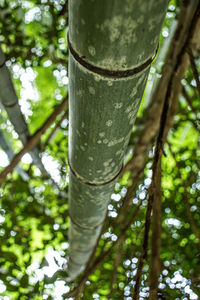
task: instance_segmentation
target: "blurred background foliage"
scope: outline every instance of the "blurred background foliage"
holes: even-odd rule
[[[68,183],[67,146],[68,140],[68,117],[66,109],[48,129],[42,137],[39,143],[43,163],[59,186],[56,190],[49,179],[43,178],[38,168],[32,164],[31,156],[27,154],[22,158],[20,166],[29,175],[29,180],[25,181],[20,177],[16,170],[8,177],[0,189],[0,300],[15,299],[64,299],[64,295],[77,283],[78,279],[71,283],[66,282],[67,275],[65,267],[67,261],[68,241],[67,233],[68,227],[68,203],[67,199]],[[199,209],[200,203],[199,132],[200,106],[198,89],[190,66],[182,82],[183,88],[174,122],[164,148],[165,155],[162,159],[162,230],[161,273],[159,279],[159,299],[198,299],[200,286],[200,275],[199,271],[200,259],[200,220]],[[68,52],[67,39],[68,19],[67,2],[63,0],[0,0],[0,41],[7,58],[7,65],[11,72],[20,104],[32,135],[38,129],[67,94],[68,86]],[[151,182],[154,145],[146,158],[146,163],[142,177],[134,185],[132,204],[124,216],[120,214],[127,188],[132,186],[132,182],[127,171],[116,185],[108,210],[108,215],[96,253],[96,258],[110,248],[121,234],[125,220],[129,220],[139,206],[134,220],[122,237],[120,241],[98,265],[90,275],[82,290],[83,299],[131,299],[135,283],[134,278],[142,246],[145,217],[148,196],[147,191]],[[172,0],[170,3],[161,34],[158,57],[152,65],[147,86],[136,122],[133,129],[126,157],[127,162],[134,154],[134,149],[145,123],[150,94],[155,84],[159,80],[167,49],[169,45],[170,33],[179,11],[180,1]],[[16,153],[23,147],[3,108],[1,106],[0,128],[10,146]],[[140,299],[147,299],[149,288],[149,274],[150,254],[144,264],[140,292]],[[10,163],[6,155],[0,147],[0,170]],[[194,60],[200,72],[200,60],[198,54]],[[64,197],[61,191],[67,192]],[[152,251],[149,246],[148,254]]]

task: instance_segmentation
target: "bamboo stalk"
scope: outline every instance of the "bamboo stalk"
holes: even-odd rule
[[[18,98],[15,91],[12,81],[10,73],[5,63],[6,59],[0,44],[0,100],[3,106],[6,111],[9,118],[14,127],[14,128],[23,144],[24,145],[29,141],[30,135],[27,124],[26,123],[20,107],[18,102]],[[48,174],[45,169],[41,160],[38,149],[35,147],[36,148],[32,149],[30,153],[32,157],[34,164],[38,166],[41,171],[43,175],[48,175]]]
[[[70,51],[69,58],[69,160],[70,167],[69,198],[69,209],[71,220],[69,239],[70,243],[69,266],[69,273],[72,278],[76,277],[84,267],[95,243],[103,221],[114,185],[123,163],[124,156],[143,93],[152,60],[156,54],[161,26],[163,21],[168,3],[168,0],[154,1],[132,1],[126,0],[121,6],[121,1],[111,0],[83,1],[82,0],[69,1],[69,33],[68,42]]]
[[[49,127],[55,120],[58,115],[59,114],[63,111],[66,106],[68,102],[68,98],[65,98],[60,104],[56,106],[55,110],[53,112],[47,119],[44,123],[30,138],[26,144],[21,151],[16,154],[13,158],[9,166],[6,167],[0,174],[0,187],[4,180],[5,180],[7,175],[13,171],[13,170],[17,165],[25,153],[29,152],[31,149],[35,147],[35,146],[38,142],[41,136]]]

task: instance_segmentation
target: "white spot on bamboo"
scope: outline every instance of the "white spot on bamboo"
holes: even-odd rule
[[[100,134],[99,132],[99,135],[101,138],[105,136],[105,132],[101,132]]]
[[[115,109],[119,109],[122,108],[123,104],[122,102],[118,103],[115,103],[114,106]]]
[[[137,86],[133,88],[131,93],[130,96],[132,99],[137,93]]]
[[[95,48],[94,47],[90,45],[88,48],[89,53],[93,56],[95,56],[96,52]]]
[[[127,114],[132,110],[133,105],[131,105],[133,104],[129,105],[125,111]]]
[[[103,142],[105,144],[109,143],[108,142],[108,139],[104,139]]]
[[[83,90],[78,90],[77,93],[77,95],[81,97],[82,95],[83,97]]]
[[[111,140],[108,144],[108,147],[111,147],[116,145],[117,144],[121,143],[124,139],[124,137],[117,139],[115,138]]]
[[[89,93],[93,95],[95,94],[95,89],[93,87],[89,87]]]
[[[93,161],[95,159],[91,156],[90,156],[87,158],[91,161]]]
[[[120,36],[120,29],[122,22],[122,16],[120,15],[116,16],[115,15],[112,19],[108,19],[104,21],[104,22],[101,26],[101,30],[104,31],[106,29],[108,29],[109,34],[109,38],[111,42],[113,42],[117,40]]]
[[[101,78],[100,76],[96,74],[94,77],[95,81],[99,82]]]
[[[113,120],[109,120],[106,122],[106,126],[111,127],[113,122],[111,121]]]

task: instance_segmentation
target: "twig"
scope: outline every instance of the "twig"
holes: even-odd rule
[[[54,135],[60,126],[62,122],[66,117],[65,113],[64,113],[60,120],[58,122],[52,130],[51,132],[44,143],[41,145],[42,150],[46,149],[45,148],[52,139]]]
[[[6,178],[7,175],[13,171],[13,170],[19,162],[25,153],[29,152],[37,143],[39,140],[41,136],[47,129],[55,120],[58,115],[63,111],[66,106],[68,102],[68,97],[67,97],[58,105],[57,105],[54,111],[48,118],[44,123],[30,138],[26,144],[21,151],[16,154],[9,165],[0,173],[0,185],[2,185],[2,184]]]
[[[124,239],[125,239],[125,235],[124,235],[120,242],[118,244],[115,250],[114,256],[114,260],[113,265],[114,265],[111,279],[110,284],[110,292],[108,298],[111,299],[113,292],[115,283],[117,279],[118,270],[117,272],[117,270],[121,262],[121,258],[122,252],[121,252]]]
[[[66,0],[66,1],[63,6],[59,13],[58,14],[59,17],[65,15],[68,9],[68,0]]]
[[[197,88],[197,89],[200,97],[200,83],[198,71],[195,63],[194,57],[192,51],[192,50],[189,46],[187,51],[189,55],[191,67],[193,72],[194,77],[196,82]]]
[[[150,223],[152,207],[153,199],[152,195],[149,195],[148,205],[147,208],[145,220],[145,227],[144,236],[143,240],[142,251],[139,261],[137,271],[135,278],[136,283],[135,286],[133,297],[133,300],[135,300],[139,299],[139,292],[141,280],[142,271],[143,265],[147,255],[148,241],[149,231],[150,227]]]
[[[182,86],[182,92],[183,96],[186,100],[191,109],[193,113],[197,116],[197,112],[194,107],[192,103],[191,99],[186,90],[184,86]],[[198,116],[197,119],[198,121]]]
[[[154,196],[153,205],[152,226],[151,248],[152,249],[151,253],[151,257],[150,270],[149,277],[150,295],[149,300],[153,300],[157,299],[158,285],[158,280],[160,273],[160,260],[161,238],[161,231],[162,227],[161,222],[161,200],[162,196],[161,189],[161,160],[160,158],[158,162],[157,177],[155,181],[155,185]]]

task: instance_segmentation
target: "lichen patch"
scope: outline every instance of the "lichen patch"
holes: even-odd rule
[[[99,132],[99,135],[101,138],[105,136],[105,132],[101,132],[100,134]]]
[[[123,104],[122,102],[117,102],[119,103],[114,103],[113,105],[115,109],[119,109],[122,108]]]
[[[106,126],[111,127],[113,122],[111,121],[113,120],[109,120],[106,122]]]
[[[91,55],[91,56],[95,56],[96,52],[95,48],[94,47],[90,45],[88,48],[88,50]]]
[[[93,95],[95,94],[95,89],[94,88],[90,86],[89,89],[89,93]]]

